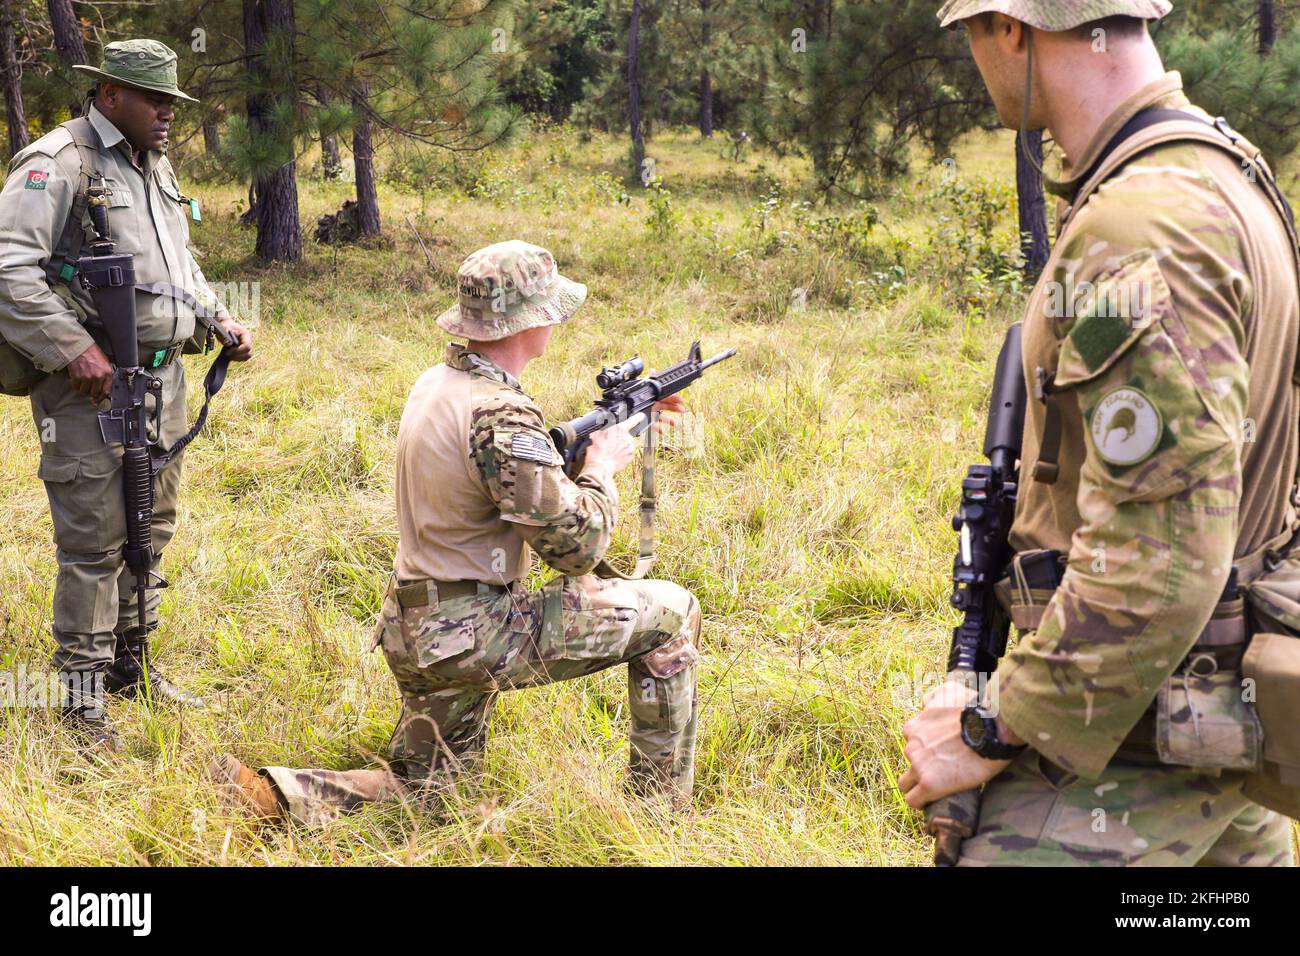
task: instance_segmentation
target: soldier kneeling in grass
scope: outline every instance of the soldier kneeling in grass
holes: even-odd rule
[[[624,662],[628,663],[632,788],[680,808],[692,793],[696,717],[696,645],[701,625],[700,605],[686,589],[667,581],[606,579],[591,574],[609,546],[618,506],[613,477],[633,459],[637,444],[628,432],[638,419],[594,434],[580,474],[572,481],[565,473],[540,411],[518,382],[526,364],[544,352],[554,327],[571,317],[586,298],[586,287],[559,275],[550,252],[516,240],[479,249],[459,270],[459,302],[438,318],[439,327],[469,343],[448,345],[444,361],[417,380],[404,409],[397,442],[396,486],[400,544],[376,636],[403,696],[403,711],[391,741],[388,768],[342,771],[266,767],[256,772],[229,755],[216,761],[212,772],[226,788],[244,799],[255,814],[318,823],[366,802],[435,797],[445,790],[456,770],[479,762],[485,746],[490,714],[500,692],[580,677]],[[562,575],[534,593],[522,587],[534,552]],[[655,407],[677,413],[685,404],[674,395]]]

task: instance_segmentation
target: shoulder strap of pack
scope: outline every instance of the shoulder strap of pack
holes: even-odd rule
[[[69,132],[77,149],[80,167],[78,184],[69,216],[45,268],[46,278],[50,285],[69,283],[75,274],[75,262],[79,258],[85,235],[82,221],[86,207],[86,193],[93,179],[102,179],[99,156],[99,137],[88,117],[80,116],[62,124]]]
[[[1243,172],[1259,185],[1282,220],[1292,242],[1300,275],[1300,243],[1294,211],[1280,189],[1270,168],[1260,152],[1234,131],[1223,117],[1210,121],[1192,112],[1165,108],[1154,108],[1137,113],[1108,143],[1081,179],[1083,183],[1070,208],[1066,220],[1077,214],[1101,187],[1131,161],[1159,147],[1175,143],[1196,142],[1216,148],[1242,161]]]

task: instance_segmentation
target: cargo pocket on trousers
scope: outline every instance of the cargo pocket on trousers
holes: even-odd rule
[[[474,648],[474,618],[450,619],[438,614],[438,609],[431,610],[427,607],[408,607],[402,611],[402,629],[406,634],[407,644],[415,650],[416,661],[422,667],[431,667]]]
[[[125,535],[125,518],[120,488],[116,496],[112,495],[109,480],[116,473],[117,465],[115,459],[102,464],[97,475],[92,463],[81,457],[46,454],[41,457],[38,467],[38,476],[45,486],[50,506],[55,545],[61,550],[74,554],[92,554],[110,551],[119,546]]]
[[[693,681],[669,689],[662,683],[692,667],[699,661],[700,656],[690,637],[680,634],[639,659],[651,678],[642,678],[641,689],[643,700],[657,698],[662,725],[674,733],[684,730],[689,723],[695,708],[695,689]]]
[[[1158,755],[1161,763],[1201,769],[1255,770],[1259,767],[1262,755],[1262,728],[1254,706],[1247,702],[1241,675],[1218,669],[1218,663],[1210,653],[1192,656],[1182,672],[1172,675],[1160,688],[1157,699],[1156,737]]]
[[[542,660],[606,661],[612,664],[623,659],[632,636],[639,614],[636,608],[620,604],[599,592],[594,595],[569,579],[560,579],[544,588],[541,631],[538,643],[538,653]]]

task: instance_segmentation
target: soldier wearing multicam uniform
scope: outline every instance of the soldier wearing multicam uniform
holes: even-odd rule
[[[567,478],[540,411],[506,367],[512,349],[517,370],[543,350],[553,326],[570,318],[586,298],[586,288],[559,275],[549,251],[513,240],[481,249],[466,260],[459,271],[460,303],[439,317],[439,326],[470,344],[448,346],[444,362],[423,373],[410,394],[398,433],[396,489],[400,533],[395,568],[376,635],[401,690],[404,709],[390,744],[389,769],[335,771],[266,767],[257,775],[230,756],[219,760],[213,772],[266,816],[287,812],[297,820],[314,824],[362,803],[438,793],[454,772],[482,756],[492,708],[500,692],[574,678],[628,663],[632,785],[682,805],[693,787],[696,646],[701,624],[700,607],[690,592],[668,581],[603,579],[590,574],[609,544],[619,504],[612,474],[632,458],[633,441],[623,428],[597,433],[577,479]],[[562,574],[534,593],[521,586],[535,553]],[[681,408],[679,400],[663,403],[669,412]]]
[[[1059,587],[1040,589],[1021,578],[1007,604],[1022,636],[999,667],[988,693],[1004,743],[1029,745],[1013,760],[985,760],[962,741],[957,722],[972,692],[947,684],[906,728],[911,769],[899,780],[910,805],[918,807],[986,782],[977,832],[963,846],[961,864],[1289,865],[1292,857],[1289,821],[1251,801],[1249,769],[1259,761],[1258,726],[1242,706],[1241,658],[1246,639],[1241,602],[1226,585],[1235,564],[1244,584],[1259,571],[1265,551],[1288,540],[1297,518],[1290,496],[1297,465],[1297,391],[1293,385],[1300,317],[1294,242],[1264,165],[1199,139],[1220,135],[1183,95],[1179,74],[1164,74],[1143,23],[1108,18],[1158,19],[1171,9],[1167,0],[951,0],[940,13],[945,25],[965,21],[977,61],[1008,126],[1031,109],[1016,98],[1037,63],[1032,98],[1042,111],[1027,126],[1048,125],[1067,156],[1067,179],[1048,185],[1064,202],[1058,243],[1029,304],[1024,331],[1024,365],[1029,394],[1017,511],[1011,539],[1020,567],[1047,551],[1063,555]],[[1065,105],[1068,84],[1096,96],[1110,69],[1111,111],[1089,126]],[[1161,125],[1129,124],[1142,113],[1191,131],[1189,140]],[[1191,112],[1203,122],[1150,114],[1152,107]],[[1235,153],[1257,158],[1257,151],[1237,137]],[[1115,58],[1089,74],[1087,56]]]

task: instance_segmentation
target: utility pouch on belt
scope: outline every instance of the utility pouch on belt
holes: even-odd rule
[[[1248,608],[1253,636],[1243,661],[1242,672],[1263,729],[1263,769],[1249,778],[1243,792],[1255,802],[1293,818],[1300,819],[1300,554],[1274,560],[1247,590]]]
[[[1248,642],[1243,599],[1220,601],[1211,620],[1183,662],[1159,689],[1156,702],[1155,733],[1157,753],[1160,763],[1204,769],[1260,770],[1262,755],[1262,727],[1241,677],[1241,659]]]

